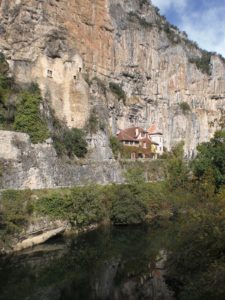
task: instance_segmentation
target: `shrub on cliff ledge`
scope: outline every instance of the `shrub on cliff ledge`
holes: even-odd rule
[[[40,112],[40,105],[42,100],[41,96],[40,91],[37,85],[32,84],[29,89],[22,91],[19,96],[19,100],[16,108],[17,108],[15,117],[15,121],[13,126],[16,131],[23,132],[29,134],[32,143],[34,144],[44,142],[49,136],[48,128],[46,122],[42,118]]]
[[[15,87],[13,79],[9,77],[8,76],[9,67],[7,62],[4,56],[1,52],[0,55],[0,128],[5,129],[10,129],[10,125],[13,123],[14,119],[15,109],[15,97],[12,96],[15,94]]]
[[[111,91],[111,92],[117,96],[119,100],[121,99],[125,105],[126,98],[126,95],[124,91],[120,85],[116,83],[112,82],[109,83],[109,87]]]
[[[181,109],[183,114],[185,114],[191,111],[190,105],[186,102],[181,102],[179,105],[180,109]]]
[[[201,57],[198,57],[190,59],[190,62],[195,64],[198,69],[203,73],[208,74],[206,75],[211,75],[211,59],[212,53],[205,51],[203,51]]]
[[[118,137],[112,136],[110,136],[110,145],[115,158],[117,159],[118,158],[120,153],[121,153],[123,149],[123,145],[121,143],[117,138]]]
[[[71,159],[74,155],[80,158],[84,158],[87,153],[87,143],[85,139],[85,135],[83,131],[79,129],[75,128],[69,129],[67,128],[63,128],[61,132],[58,134],[53,135],[53,144],[56,151],[59,156],[66,155],[70,157]]]

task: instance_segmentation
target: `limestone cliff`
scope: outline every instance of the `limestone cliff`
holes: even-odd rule
[[[118,183],[122,182],[122,178],[119,163],[114,160],[92,160],[82,160],[71,162],[68,158],[67,160],[57,157],[56,152],[52,144],[51,140],[47,140],[46,143],[35,145],[31,144],[28,134],[5,131],[0,131],[0,189],[35,189],[52,188],[65,187],[77,185],[96,183],[102,184],[113,183]],[[104,149],[103,145],[100,146]]]
[[[31,81],[37,82],[41,88],[44,99],[49,102],[59,118],[66,121],[69,127],[83,127],[94,109],[109,131],[115,133],[117,129],[135,125],[146,127],[155,122],[164,135],[164,143],[167,149],[179,140],[185,140],[185,150],[188,157],[192,156],[198,143],[208,140],[219,127],[219,122],[225,108],[225,64],[223,59],[217,55],[213,54],[209,56],[207,69],[202,68],[201,64],[204,54],[194,43],[189,41],[184,33],[179,32],[176,28],[169,26],[165,19],[159,15],[157,9],[145,0],[44,0],[2,0],[0,15],[0,49],[6,56],[16,80],[24,84]],[[126,101],[122,101],[115,92],[110,91],[110,83],[118,83],[126,93]],[[190,109],[183,111],[181,103],[187,103]]]

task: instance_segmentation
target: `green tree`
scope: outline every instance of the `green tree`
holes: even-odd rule
[[[110,218],[114,224],[136,224],[143,223],[145,220],[147,212],[147,209],[145,205],[139,198],[140,191],[134,186],[130,185],[122,185],[118,187],[115,186],[113,191],[111,195],[112,207],[110,213]]]
[[[184,148],[184,142],[180,142],[180,143],[173,147],[171,152],[167,155],[166,162],[166,175],[169,188],[174,189],[181,187],[184,188],[186,183],[188,179],[188,171],[189,173],[188,167],[185,161],[184,160],[184,151],[183,146]]]
[[[214,136],[210,141],[211,142],[204,143],[198,146],[197,151],[198,149],[198,154],[192,164],[192,169],[193,167],[194,174],[199,180],[204,177],[207,173],[210,168],[213,174],[217,190],[223,185],[225,184],[225,131],[217,131]]]

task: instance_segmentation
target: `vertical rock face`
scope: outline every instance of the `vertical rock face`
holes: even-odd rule
[[[51,140],[47,140],[45,143],[35,145],[31,144],[28,134],[5,131],[0,131],[0,163],[2,174],[0,172],[0,189],[37,189],[63,187],[76,185],[97,183],[99,184],[116,183],[120,183],[123,181],[119,163],[111,159],[103,160],[101,153],[96,154],[93,150],[94,160],[79,161],[73,163],[69,162],[64,159],[59,159],[52,144]],[[102,149],[104,149],[104,139],[102,143]]]
[[[134,125],[146,127],[155,122],[164,135],[164,145],[169,149],[178,141],[185,140],[185,151],[190,158],[195,151],[197,144],[209,139],[219,127],[220,119],[225,109],[225,61],[216,55],[211,55],[208,73],[197,67],[196,58],[201,58],[203,54],[195,44],[187,40],[185,34],[169,26],[153,6],[146,1],[136,0],[63,0],[59,1],[53,0],[42,1],[28,0],[2,0],[0,16],[0,48],[5,54],[17,81],[23,83],[34,81],[39,83],[44,98],[50,102],[58,117],[66,121],[69,127],[83,127],[88,120],[91,110],[96,107],[98,112],[104,111],[104,121],[113,134],[119,129]],[[115,93],[110,92],[109,85],[110,81],[121,85],[126,94],[126,101],[119,100]],[[185,110],[181,103],[186,103]]]

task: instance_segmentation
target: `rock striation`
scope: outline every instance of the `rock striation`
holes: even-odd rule
[[[122,182],[122,177],[119,163],[112,159],[104,160],[95,158],[95,159],[88,159],[83,161],[79,160],[72,162],[68,159],[59,159],[52,144],[51,140],[47,140],[45,144],[39,144],[35,145],[31,143],[28,135],[27,134],[4,131],[0,131],[0,159],[2,174],[0,174],[0,189],[39,189],[48,188],[67,187],[76,185],[80,185],[96,183],[102,184],[111,183],[118,183]]]

